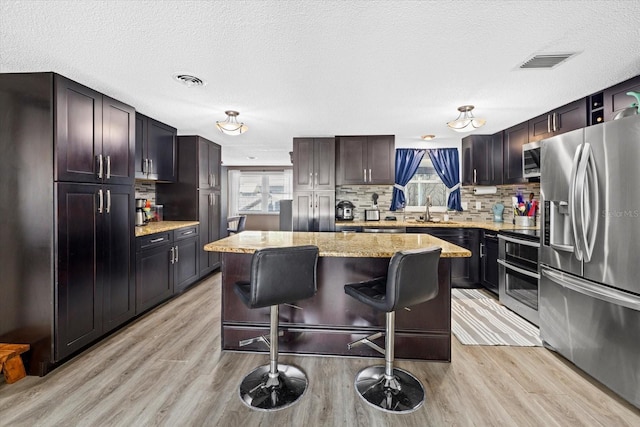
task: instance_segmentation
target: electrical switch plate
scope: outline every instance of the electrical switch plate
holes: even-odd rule
[[[466,211],[468,208],[468,202],[461,202],[462,209]]]
[[[477,201],[476,204],[475,208],[477,209],[475,210],[481,210],[481,202]]]

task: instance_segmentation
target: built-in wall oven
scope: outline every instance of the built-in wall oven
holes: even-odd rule
[[[500,272],[499,279],[499,299],[502,304],[537,326],[539,325],[538,302],[539,276],[538,262],[540,243],[539,230],[502,230],[499,234],[499,255],[498,260]]]

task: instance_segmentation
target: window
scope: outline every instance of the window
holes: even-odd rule
[[[428,155],[429,154],[425,154],[416,173],[406,187],[406,191],[405,195],[407,199],[406,207],[406,211],[423,211],[425,208],[427,196],[431,196],[431,204],[435,211],[446,210],[448,190],[438,175]]]
[[[229,170],[229,215],[233,216],[243,214],[277,214],[280,210],[280,200],[287,199],[292,199],[292,170],[276,171],[251,171]]]

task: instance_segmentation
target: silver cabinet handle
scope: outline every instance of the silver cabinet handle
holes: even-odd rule
[[[103,213],[103,207],[104,209],[103,203],[104,205],[103,196],[103,191],[104,190],[100,189],[98,191],[98,213],[101,214]]]
[[[558,130],[557,121],[557,113],[553,113],[553,130],[554,132]]]
[[[548,115],[547,118],[547,133],[551,133],[552,129],[551,120],[551,115]]]
[[[369,182],[372,182],[372,173],[371,171],[373,170],[369,169]]]
[[[177,246],[175,246],[175,263],[178,263],[179,261],[179,247]]]
[[[143,161],[142,169],[142,173],[145,174],[147,174],[148,168],[148,159],[145,158]]]
[[[365,182],[367,182],[367,176],[366,169],[363,169],[364,181]]]
[[[497,235],[489,234],[485,234],[485,238],[497,238]]]
[[[319,186],[318,185],[318,174],[316,171],[315,176],[315,187]]]
[[[188,230],[190,231],[182,232],[181,234],[182,236],[189,235],[195,232],[192,230]]]
[[[484,249],[484,245],[485,247],[484,243],[480,243],[480,258],[482,258],[485,256]]]
[[[158,238],[152,239],[148,242],[153,243],[157,243],[165,240],[164,239],[162,236],[161,238]]]
[[[149,169],[148,173],[151,174],[153,174],[153,160],[151,159],[149,159]]]
[[[213,186],[215,187],[217,184],[217,179],[215,174],[212,174],[212,178]]]
[[[107,200],[106,209],[106,213],[109,214],[111,209],[111,194],[110,190],[107,190],[106,195],[107,193]]]
[[[103,158],[102,154],[99,154],[97,157],[98,169],[98,178],[101,179],[103,178]]]
[[[309,172],[309,183],[308,187],[311,188],[313,188],[313,173],[311,172]]]
[[[170,263],[173,264],[175,263],[175,247],[171,247],[170,252]]]
[[[111,164],[110,157],[108,154],[106,157],[106,179],[110,179],[111,177]]]
[[[473,172],[473,183],[476,184],[477,182],[477,169],[474,169]]]

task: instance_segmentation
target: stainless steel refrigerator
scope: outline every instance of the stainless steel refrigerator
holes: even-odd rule
[[[634,405],[640,408],[640,115],[638,115],[581,129],[544,140],[541,149],[542,243],[540,253],[540,286],[539,295],[540,335],[546,346],[555,350]]]

